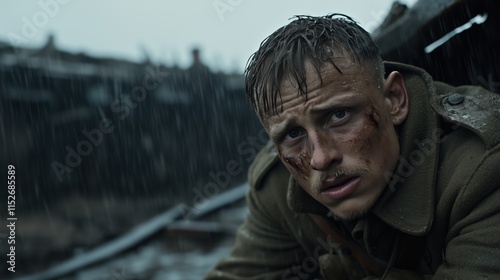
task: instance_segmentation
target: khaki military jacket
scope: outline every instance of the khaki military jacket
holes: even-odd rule
[[[478,87],[465,86],[453,87],[435,81],[422,69],[397,63],[386,63],[386,72],[399,71],[404,77],[410,101],[410,111],[407,120],[398,129],[401,147],[399,164],[392,174],[385,174],[388,182],[387,188],[370,212],[362,219],[349,224],[327,219],[328,224],[347,240],[365,253],[375,265],[382,268],[382,275],[375,275],[354,258],[351,251],[328,236],[313,220],[311,214],[326,217],[327,209],[313,199],[299,187],[279,160],[273,147],[269,144],[260,152],[249,171],[250,189],[247,196],[249,212],[246,220],[237,233],[237,238],[231,256],[221,261],[205,279],[465,279],[500,279],[500,96]],[[399,260],[411,260],[410,265],[401,266]]]

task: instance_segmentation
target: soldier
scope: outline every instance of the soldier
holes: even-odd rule
[[[248,217],[238,232],[236,242],[230,257],[222,261],[207,275],[207,279],[394,279],[495,279],[500,277],[500,129],[500,97],[482,88],[468,86],[454,87],[435,81],[423,70],[412,66],[382,61],[379,51],[367,32],[346,15],[333,14],[321,17],[300,16],[268,37],[252,57],[246,70],[246,86],[248,99],[272,141],[260,152],[249,171]]]

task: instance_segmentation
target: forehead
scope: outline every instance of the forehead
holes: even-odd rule
[[[306,94],[314,91],[322,87],[348,85],[356,82],[357,80],[366,78],[365,67],[357,63],[352,62],[350,59],[343,57],[333,58],[332,60],[335,65],[329,62],[326,62],[318,68],[309,60],[304,61],[304,67],[305,73],[304,77],[297,77],[297,74],[287,73],[282,80],[279,87],[280,91],[280,94],[294,92],[299,93],[300,90],[298,82],[305,78],[304,83],[306,86],[304,90]]]
[[[345,101],[350,96],[367,96],[377,89],[378,80],[375,76],[375,72],[369,64],[362,64],[356,63],[349,59],[341,57],[334,60],[335,66],[330,63],[326,63],[320,68],[316,68],[311,62],[306,60],[304,64],[305,73],[304,77],[297,77],[293,74],[289,74],[284,77],[280,83],[279,91],[275,106],[275,110],[271,110],[267,116],[269,118],[282,115],[283,111],[290,107],[302,107],[305,111],[308,107],[317,105],[330,98],[343,95]],[[302,85],[302,89],[298,86],[298,81],[303,81]]]

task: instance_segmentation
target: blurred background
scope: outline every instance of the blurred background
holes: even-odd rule
[[[199,279],[222,257],[229,253],[235,230],[245,216],[244,197],[247,167],[268,138],[245,100],[243,74],[245,64],[264,38],[283,25],[294,15],[323,15],[334,12],[350,15],[374,36],[386,59],[415,64],[426,69],[436,78],[456,85],[473,83],[497,92],[500,86],[498,65],[497,4],[492,1],[391,1],[266,1],[258,0],[163,1],[157,0],[133,1],[61,0],[19,1],[0,0],[0,168],[6,182],[8,165],[16,166],[15,216],[7,212],[7,186],[4,182],[0,191],[0,223],[8,224],[7,217],[16,217],[15,242],[16,273],[8,272],[9,228],[0,227],[0,279],[34,275],[33,279]],[[114,249],[107,246],[124,236],[130,237]],[[216,199],[231,190],[235,191],[223,199]]]

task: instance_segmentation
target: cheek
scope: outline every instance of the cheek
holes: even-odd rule
[[[380,141],[378,131],[373,126],[367,125],[367,121],[361,122],[348,133],[348,134],[337,137],[337,141],[338,145],[343,147],[342,150],[348,152],[353,152],[361,156],[365,155],[370,152],[374,150],[375,145]]]
[[[392,126],[392,124],[389,124],[387,119],[382,118],[380,112],[379,108],[371,102],[367,111],[364,116],[362,128],[363,127],[364,131],[360,134],[364,135],[365,141],[364,140],[366,146],[365,149],[374,148],[376,144],[381,144],[381,140],[387,137],[387,131],[388,125]],[[379,146],[378,148],[383,148]]]
[[[374,103],[370,104],[370,107],[368,111],[365,115],[365,117],[368,121],[368,125],[369,125],[377,129],[379,128],[380,116],[379,110],[375,107],[374,108],[373,104]]]
[[[378,167],[384,166],[390,162],[392,158],[393,150],[397,144],[397,137],[395,134],[393,125],[388,118],[381,117],[379,110],[375,107],[372,104],[367,112],[363,121],[363,126],[362,124],[356,134],[361,139],[357,141],[363,145],[355,147],[359,151],[358,155],[363,158],[368,165],[372,162],[373,160]]]
[[[278,154],[281,160],[292,174],[298,175],[300,178],[305,179],[309,178],[310,170],[310,160],[311,162],[310,156],[308,152],[300,151],[288,150],[284,151],[282,148],[277,148]]]
[[[355,154],[355,157],[364,161],[366,165],[370,165],[372,161],[376,156],[376,154],[381,153],[383,154],[387,143],[383,140],[387,138],[387,134],[384,130],[384,122],[381,120],[379,112],[374,106],[370,106],[370,108],[364,115],[362,120],[352,129],[350,133],[337,140],[344,145],[345,149]]]

